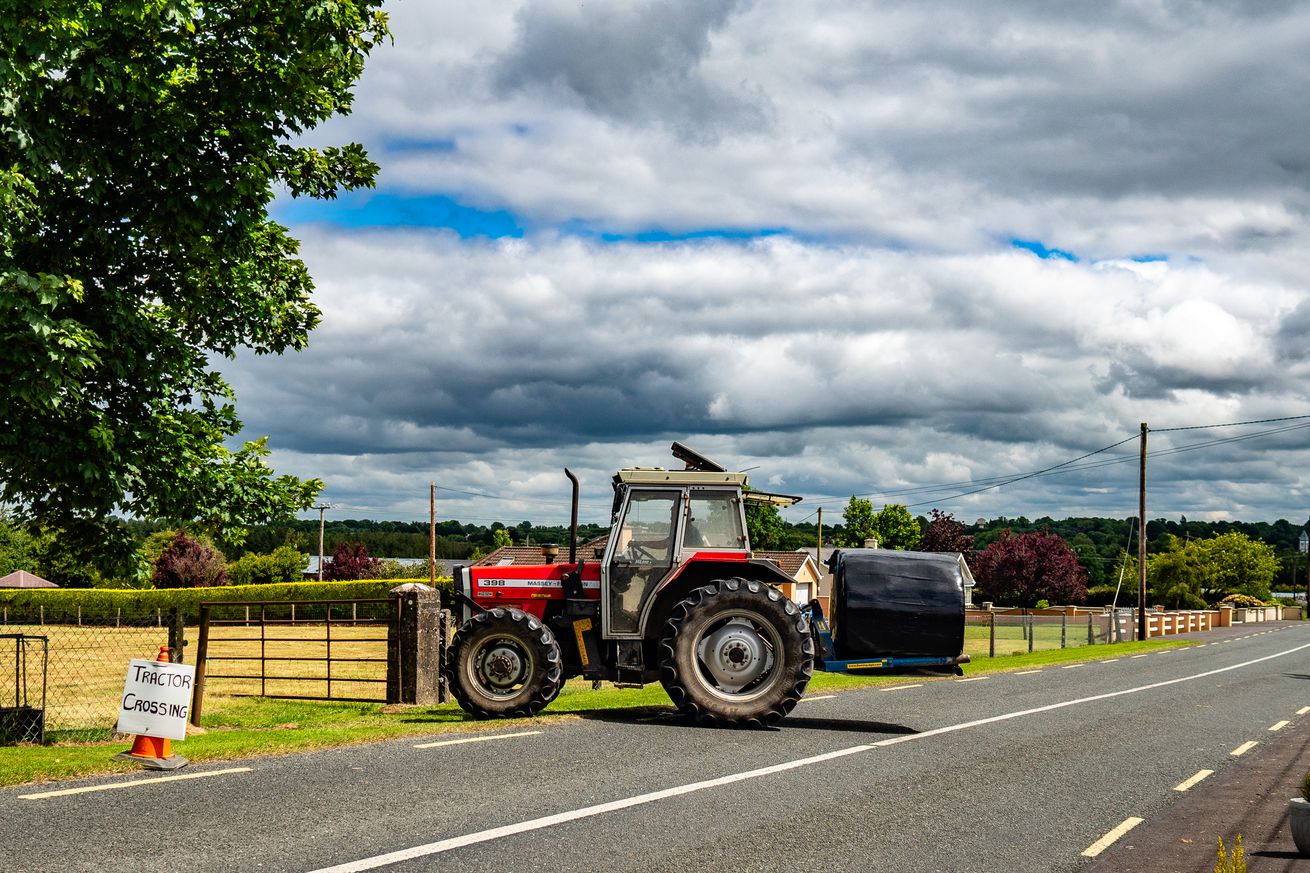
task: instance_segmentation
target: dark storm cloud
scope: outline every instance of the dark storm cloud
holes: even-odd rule
[[[745,88],[725,88],[707,80],[698,69],[710,50],[710,37],[742,3],[737,0],[682,0],[658,3],[527,7],[518,13],[519,39],[495,64],[492,77],[500,93],[549,91],[555,89],[598,115],[624,121],[667,125],[683,136],[700,139],[722,129],[759,128],[768,115],[767,100]]]
[[[279,470],[326,477],[331,488],[373,511],[404,512],[429,478],[472,491],[523,497],[513,504],[448,493],[447,515],[559,519],[562,464],[583,475],[585,498],[604,516],[611,470],[622,464],[668,464],[667,442],[679,438],[785,492],[838,496],[1033,472],[1130,436],[1144,419],[1156,427],[1279,417],[1309,412],[1310,120],[1301,108],[1310,83],[1310,6],[1284,2],[824,2],[577,4],[544,1],[492,7],[471,3],[396,5],[396,49],[375,55],[346,128],[367,142],[383,168],[369,229],[297,226],[326,317],[306,353],[277,360],[241,360],[231,371],[251,432],[273,434]],[[1296,432],[1159,457],[1151,499],[1190,514],[1272,516],[1310,501],[1310,454]],[[1128,461],[952,499],[950,489],[927,494],[961,516],[1134,512],[1135,472]],[[524,235],[518,242],[385,227],[389,207],[403,224],[433,203],[503,217]],[[1072,253],[1072,262],[1014,250],[1014,239]]]

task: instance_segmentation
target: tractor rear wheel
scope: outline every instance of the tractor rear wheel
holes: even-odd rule
[[[757,581],[733,577],[698,588],[674,607],[663,633],[660,646],[661,682],[678,709],[699,723],[764,726],[775,723],[789,713],[803,694],[813,671],[814,648],[807,621],[796,606],[771,586]]]
[[[498,607],[475,615],[456,632],[449,653],[447,671],[450,689],[464,710],[476,716],[486,718],[529,717],[538,713],[556,697],[562,685],[562,658],[558,642],[549,628],[537,618],[518,609]]]

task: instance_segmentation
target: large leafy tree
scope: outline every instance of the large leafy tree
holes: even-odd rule
[[[1018,606],[1035,606],[1040,599],[1055,603],[1082,603],[1086,598],[1086,576],[1073,551],[1061,537],[1045,532],[1012,533],[1006,530],[973,560],[972,569],[978,583],[975,599],[989,599],[1002,604]]]
[[[307,506],[321,484],[272,474],[262,439],[227,449],[241,429],[229,387],[211,363],[244,348],[263,354],[302,347],[319,314],[310,300],[311,280],[286,229],[268,219],[266,208],[280,187],[297,196],[332,197],[338,189],[370,185],[376,169],[358,145],[317,149],[294,144],[294,138],[351,106],[351,89],[370,50],[387,34],[380,0],[4,0],[0,31],[0,380],[0,497],[27,519],[57,528],[68,541],[98,548],[126,541],[114,515],[195,520],[224,533]]]
[[[927,552],[955,552],[967,554],[972,552],[974,539],[972,535],[966,533],[966,526],[955,519],[952,514],[934,508],[930,512],[930,519],[919,545],[919,550]]]
[[[866,540],[877,535],[875,527],[875,514],[871,501],[852,495],[843,513],[844,529],[844,545],[855,547],[862,547]]]
[[[922,535],[918,522],[909,512],[906,506],[894,503],[885,505],[874,517],[874,530],[880,546],[888,549],[911,550],[917,547]]]

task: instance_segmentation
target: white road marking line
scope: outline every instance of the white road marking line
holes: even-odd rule
[[[1086,849],[1081,853],[1083,857],[1093,858],[1098,856],[1124,835],[1144,821],[1141,817],[1130,817]]]
[[[1086,665],[1079,663],[1074,663],[1076,664],[1063,665],[1061,669],[1071,669],[1081,667]]]
[[[1305,714],[1310,713],[1310,706],[1306,706],[1297,710],[1296,715],[1300,716]]]
[[[1145,653],[1147,654],[1141,654],[1133,656],[1131,656],[1131,659],[1137,659],[1141,658],[1148,657],[1150,653]]]
[[[1100,663],[1105,664],[1118,662],[1121,659],[1117,658],[1111,659],[1106,659],[1099,662]]]
[[[439,854],[459,848],[586,818],[812,765],[888,746],[947,734],[985,725],[1142,692],[1209,677],[1310,649],[1308,643],[1281,652],[1193,675],[1014,712],[838,750],[819,755],[622,799],[464,835],[314,871],[309,873],[357,873],[413,859]]]
[[[1015,675],[1029,675],[1039,673],[1043,671],[1039,669],[1034,670],[1020,671],[1015,673]]]
[[[887,692],[904,690],[923,687],[922,683],[912,684],[889,687],[880,689],[882,691]]]
[[[979,681],[984,680],[990,678],[989,676],[977,676],[973,677],[961,678],[955,681],[962,682],[968,682]]]
[[[1248,741],[1238,747],[1231,752],[1231,756],[1240,756],[1254,748],[1258,745],[1258,741]]]
[[[1271,732],[1276,732],[1289,725],[1291,721],[1285,720],[1280,720],[1280,721],[1271,726],[1268,730]]]
[[[120,782],[22,795],[17,796],[21,799],[33,800],[90,793],[125,788],[137,787],[175,781],[188,780],[253,771],[251,767],[239,767],[218,770],[190,773]]]
[[[414,745],[415,749],[425,749],[466,744],[537,735],[543,733],[539,730],[505,734],[488,735],[433,742]]]
[[[629,808],[790,770],[871,750],[869,745],[860,745],[815,756],[717,778],[656,791],[452,838],[318,870],[311,873],[356,873],[410,860],[442,853],[455,849]]]
[[[831,694],[827,695],[808,695],[801,698],[799,702],[815,701],[820,700],[835,699],[838,695]]]
[[[1173,791],[1180,792],[1185,792],[1214,773],[1214,770],[1202,769],[1185,781],[1174,787]]]

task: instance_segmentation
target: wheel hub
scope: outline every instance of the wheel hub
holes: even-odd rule
[[[499,689],[509,688],[522,681],[524,669],[524,663],[518,652],[511,648],[502,645],[489,650],[484,656],[482,673],[489,685]]]
[[[754,626],[745,618],[734,618],[705,636],[700,642],[697,653],[700,660],[721,691],[732,693],[741,691],[761,677],[771,668],[774,654]]]

